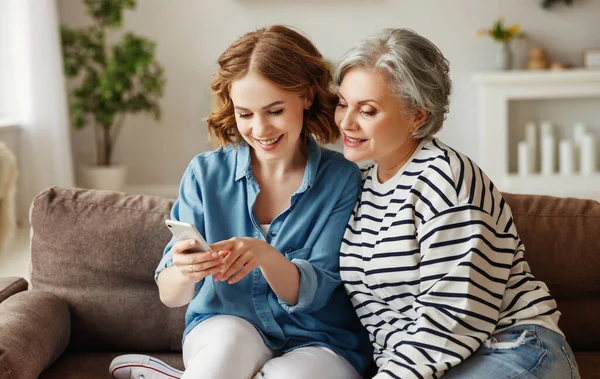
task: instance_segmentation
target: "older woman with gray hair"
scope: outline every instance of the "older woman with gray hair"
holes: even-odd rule
[[[363,173],[362,193],[347,226],[341,252],[341,275],[356,312],[370,335],[378,371],[376,378],[561,378],[579,378],[578,370],[572,351],[558,326],[560,312],[546,285],[534,278],[524,257],[525,248],[516,230],[511,212],[498,189],[473,161],[434,137],[441,128],[449,108],[451,85],[448,62],[434,44],[409,29],[388,29],[358,43],[344,57],[335,74],[339,92],[336,122],[344,135],[344,156],[351,161],[374,161]]]

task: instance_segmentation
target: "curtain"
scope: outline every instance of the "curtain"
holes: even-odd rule
[[[57,7],[55,0],[0,0],[8,4],[11,55],[13,60],[11,77],[13,83],[0,83],[0,85],[9,85],[15,97],[14,117],[20,129],[19,167],[20,183],[18,191],[17,219],[22,225],[28,221],[28,213],[31,202],[37,193],[50,186],[74,187],[74,181],[65,80],[63,70]]]

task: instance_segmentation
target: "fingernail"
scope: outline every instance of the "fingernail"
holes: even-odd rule
[[[212,252],[211,257],[214,259],[218,258],[218,254],[217,253],[213,253]]]
[[[222,272],[226,271],[225,270],[225,268],[223,268],[219,271]]]
[[[195,240],[190,240],[189,243],[190,247],[191,246],[195,245]]]

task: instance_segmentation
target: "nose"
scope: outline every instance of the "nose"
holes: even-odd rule
[[[355,130],[358,126],[355,117],[355,113],[351,109],[347,108],[343,109],[339,108],[336,117],[338,121],[339,119],[338,125],[341,130]]]
[[[252,129],[252,135],[260,138],[269,136],[270,126],[269,119],[262,115],[257,115],[253,118]]]

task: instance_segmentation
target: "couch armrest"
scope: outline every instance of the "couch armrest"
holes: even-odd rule
[[[69,342],[71,327],[70,315],[67,303],[56,295],[41,291],[31,290],[15,294],[0,304],[0,378],[23,379],[35,379],[64,352]]]
[[[9,297],[19,292],[25,291],[28,287],[28,283],[23,278],[11,277],[0,277],[0,304]]]

